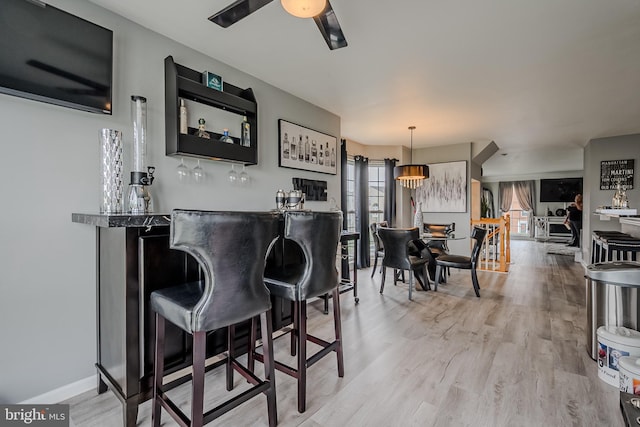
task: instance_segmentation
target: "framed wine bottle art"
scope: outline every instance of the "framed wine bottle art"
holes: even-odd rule
[[[336,175],[339,154],[337,144],[337,138],[333,136],[299,125],[280,119],[279,122],[279,166],[289,168],[332,174]]]

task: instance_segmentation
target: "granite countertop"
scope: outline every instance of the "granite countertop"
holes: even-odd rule
[[[72,222],[91,225],[108,228],[125,227],[141,227],[164,226],[169,226],[171,221],[171,214],[165,213],[144,214],[136,215],[126,213],[118,214],[96,214],[72,213]]]

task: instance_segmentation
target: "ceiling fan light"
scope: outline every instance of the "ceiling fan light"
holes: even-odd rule
[[[326,8],[326,0],[281,0],[281,3],[284,9],[290,14],[296,17],[303,18],[310,18],[318,15]]]

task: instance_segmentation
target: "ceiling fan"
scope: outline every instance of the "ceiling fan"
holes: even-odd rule
[[[332,50],[347,46],[347,42],[345,38],[329,0],[281,0],[282,6],[286,11],[294,16],[305,18],[313,17],[329,48]],[[274,0],[236,0],[235,2],[211,16],[208,19],[222,27],[226,28],[271,2]]]

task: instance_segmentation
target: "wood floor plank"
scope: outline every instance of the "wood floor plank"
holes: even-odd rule
[[[407,284],[392,285],[392,272],[388,271],[384,295],[379,293],[381,275],[365,269],[359,272],[359,305],[348,292],[341,297],[343,321],[345,377],[338,378],[335,356],[329,355],[308,370],[307,411],[302,415],[296,411],[296,381],[280,372],[276,373],[279,426],[332,426],[492,426],[622,426],[617,390],[597,378],[597,363],[589,358],[585,348],[584,268],[569,256],[547,254],[543,243],[528,241],[512,241],[512,263],[509,274],[480,272],[481,298],[475,298],[469,271],[455,270],[437,292],[415,291],[411,302],[407,298]],[[93,390],[69,400],[73,425],[80,426],[121,426],[122,413],[119,401],[109,392],[99,396]],[[266,399],[260,396],[244,404],[214,422],[213,426],[267,426]],[[332,317],[322,314],[322,301],[310,303],[308,311],[309,331],[329,340],[333,332]],[[227,397],[223,371],[217,370],[206,374],[206,408]],[[188,383],[172,391],[184,409],[189,408],[190,390]],[[287,338],[275,341],[276,358],[291,362]],[[140,405],[139,425],[150,425],[150,402]],[[241,391],[247,382],[236,377],[236,391]],[[176,425],[164,414],[163,426]],[[262,365],[257,364],[258,373],[262,375]]]

